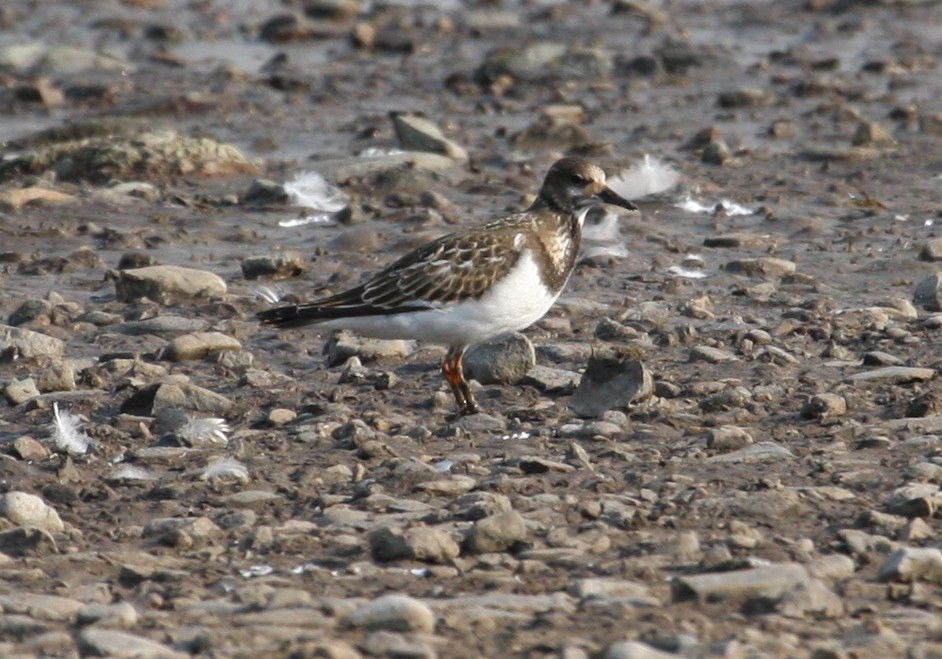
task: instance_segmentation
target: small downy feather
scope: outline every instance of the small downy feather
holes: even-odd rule
[[[607,180],[608,186],[614,191],[629,200],[638,199],[648,195],[661,193],[675,186],[680,178],[679,172],[670,165],[656,158],[646,154],[641,162],[637,163]]]
[[[242,483],[247,483],[249,480],[249,475],[247,467],[236,459],[228,457],[223,457],[214,460],[205,468],[199,479],[206,481],[221,480],[233,480]]]
[[[256,297],[269,304],[277,304],[284,298],[284,289],[280,286],[264,286],[253,290]]]
[[[227,433],[231,430],[225,420],[221,418],[210,417],[199,419],[188,419],[186,423],[174,432],[184,445],[195,447],[202,447],[209,446],[224,447],[228,445]]]
[[[58,403],[53,402],[54,415],[53,430],[53,440],[57,449],[70,455],[82,455],[86,453],[93,440],[84,433],[81,428],[81,422],[78,417],[65,410],[59,410]]]

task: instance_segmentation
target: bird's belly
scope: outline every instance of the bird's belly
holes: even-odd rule
[[[367,336],[383,338],[413,339],[447,345],[468,345],[490,339],[503,334],[525,328],[541,318],[557,299],[560,291],[549,290],[540,277],[540,272],[529,251],[522,254],[514,268],[503,278],[495,283],[489,291],[476,300],[466,300],[436,309],[387,315],[340,319],[321,323],[320,327],[349,329]]]

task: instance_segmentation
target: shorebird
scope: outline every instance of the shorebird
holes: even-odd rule
[[[543,317],[559,296],[572,273],[579,249],[585,211],[594,203],[604,202],[635,211],[637,207],[607,187],[605,173],[600,166],[581,158],[567,157],[552,164],[533,203],[525,210],[441,237],[410,252],[354,288],[322,299],[265,310],[257,314],[262,324],[284,328],[310,325],[323,330],[348,329],[365,336],[390,339],[414,339],[449,347],[441,369],[457,402],[459,416],[480,411],[463,373],[462,360],[467,347],[527,327]]]

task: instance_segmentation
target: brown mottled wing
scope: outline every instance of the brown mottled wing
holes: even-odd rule
[[[364,283],[340,294],[308,303],[267,310],[258,315],[267,324],[283,326],[299,325],[342,317],[395,314],[403,312],[437,308],[456,301],[480,298],[494,282],[507,274],[517,261],[521,253],[517,238],[523,228],[523,223],[513,216],[502,221],[483,225],[470,231],[448,235],[402,257]]]

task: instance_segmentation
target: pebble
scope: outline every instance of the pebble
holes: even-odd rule
[[[160,336],[174,336],[194,332],[200,332],[208,328],[208,322],[200,318],[189,318],[171,315],[161,316],[142,320],[122,322],[112,329],[117,332],[137,336],[155,335]]]
[[[435,616],[430,608],[421,601],[405,595],[392,594],[382,596],[359,607],[346,617],[345,622],[348,626],[369,630],[382,630],[398,632],[432,633],[436,623]]]
[[[266,255],[251,256],[243,258],[241,262],[241,269],[244,279],[253,280],[263,277],[269,277],[275,280],[301,276],[305,269],[304,261],[299,255],[291,253],[278,253]]]
[[[797,265],[792,261],[774,257],[760,257],[735,260],[729,262],[723,267],[729,272],[755,278],[780,278],[796,273]]]
[[[331,366],[342,364],[352,357],[357,357],[363,363],[368,363],[387,358],[403,358],[411,352],[412,342],[401,340],[386,340],[361,337],[346,331],[341,331],[331,338],[325,349],[328,355],[328,361]]]
[[[164,348],[163,357],[171,361],[197,360],[202,359],[214,352],[229,351],[242,351],[242,344],[235,338],[220,332],[195,332],[197,333],[186,334],[175,338]]]
[[[466,539],[466,544],[469,551],[476,554],[507,551],[515,545],[524,541],[527,537],[526,523],[523,518],[517,511],[511,510],[486,517],[475,522]]]
[[[905,582],[924,581],[935,584],[942,584],[942,551],[935,547],[902,547],[892,552],[880,567],[877,574],[877,578],[882,581],[898,581]]]
[[[805,582],[809,579],[807,571],[803,566],[793,563],[781,563],[751,569],[693,575],[683,575],[675,578],[671,583],[672,598],[675,602],[694,598],[701,602],[706,602],[729,598],[755,597],[759,596],[777,599],[798,585]]]
[[[369,545],[371,554],[374,560],[382,562],[402,560],[416,560],[432,563],[444,563],[458,556],[460,552],[459,545],[447,530],[430,526],[420,525],[404,529],[396,527],[381,527],[369,533]]]
[[[811,418],[823,420],[841,417],[845,415],[847,411],[847,403],[845,397],[841,395],[832,393],[824,393],[811,396],[801,409],[801,416],[805,418]]]
[[[50,454],[48,449],[35,439],[27,435],[16,438],[10,445],[10,452],[21,460],[30,461],[41,461],[46,459]]]
[[[226,294],[227,288],[225,283],[217,274],[196,269],[170,265],[156,265],[140,268],[120,271],[115,282],[116,293],[119,300],[129,302],[145,297],[164,303],[180,298],[186,299],[216,297]]]
[[[534,365],[536,360],[534,348],[529,339],[520,333],[514,333],[490,342],[474,345],[466,353],[462,362],[466,378],[476,380],[483,385],[498,384],[515,384],[523,379]]]
[[[469,159],[467,151],[455,142],[446,137],[438,126],[428,119],[417,115],[401,113],[394,113],[393,122],[400,146],[405,150],[413,150],[440,154],[460,163],[466,163]]]
[[[710,429],[707,435],[707,448],[712,449],[725,451],[738,450],[754,442],[753,438],[747,430],[736,426],[725,425],[718,428]]]
[[[570,400],[569,405],[578,416],[585,418],[597,418],[607,411],[624,407],[630,404],[650,398],[654,390],[653,378],[642,362],[629,352],[624,352],[614,349],[598,351],[590,357],[584,373],[575,392]]]
[[[613,644],[608,647],[603,655],[603,659],[677,659],[679,655],[659,650],[647,644],[636,641],[622,641]]]
[[[0,325],[0,353],[13,350],[18,357],[25,358],[40,358],[44,357],[53,360],[61,360],[64,354],[65,344],[62,340],[42,333],[22,328]]]
[[[23,379],[10,381],[4,388],[4,394],[7,400],[13,405],[19,405],[39,396],[40,392],[33,378],[29,377]]]
[[[919,258],[923,260],[933,262],[942,260],[942,237],[928,239],[923,243],[920,249]]]
[[[556,394],[570,394],[574,392],[581,379],[580,374],[576,372],[537,364],[530,369],[525,377],[520,380],[522,384],[533,386],[542,392]]]
[[[212,415],[224,416],[232,407],[231,401],[221,395],[207,389],[185,382],[165,382],[149,385],[136,392],[121,405],[121,412],[146,416],[154,416],[163,410],[178,409]]]
[[[922,307],[928,311],[933,312],[942,311],[942,271],[922,280],[916,287],[913,297],[913,304]]]
[[[936,375],[936,371],[930,368],[895,366],[889,366],[851,375],[846,378],[847,382],[858,383],[877,382],[898,385],[931,380]]]
[[[174,651],[171,647],[153,640],[127,632],[93,627],[88,627],[79,632],[77,637],[79,649],[83,656],[96,656],[109,657],[115,659],[185,659],[192,656],[188,653]]]
[[[694,346],[689,353],[689,361],[694,362],[701,361],[714,364],[732,361],[737,361],[738,359],[734,354],[726,350],[710,346]]]
[[[0,513],[16,525],[36,527],[48,531],[59,532],[64,531],[65,527],[56,510],[46,504],[42,498],[36,495],[20,491],[11,491],[0,497]]]
[[[773,442],[760,442],[731,452],[716,455],[706,459],[710,462],[729,463],[741,463],[766,462],[795,459],[795,455],[787,449]]]

